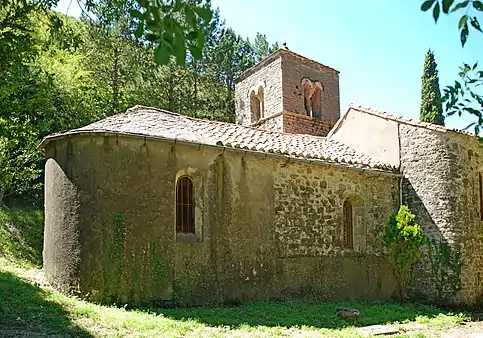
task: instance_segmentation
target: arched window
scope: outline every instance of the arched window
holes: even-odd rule
[[[306,111],[307,116],[319,118],[319,120],[322,116],[321,105],[322,97],[324,89],[321,83],[317,81],[314,82],[307,78],[303,78],[301,83],[303,87],[304,102],[304,106]]]
[[[351,202],[349,200],[345,200],[343,204],[343,242],[344,248],[349,249],[354,249],[353,232],[354,232],[353,227],[353,210]]]
[[[183,176],[178,179],[176,189],[176,230],[177,234],[195,234],[195,217],[194,194],[193,181],[187,176]]]
[[[260,86],[256,91],[254,90],[253,89],[250,93],[250,100],[251,118],[251,122],[254,123],[264,117],[264,91],[263,87]]]

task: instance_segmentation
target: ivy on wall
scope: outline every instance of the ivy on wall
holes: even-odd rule
[[[455,248],[447,243],[433,239],[429,243],[429,259],[431,264],[432,276],[437,295],[437,300],[445,304],[451,302],[452,299],[461,288],[461,253],[459,248]]]

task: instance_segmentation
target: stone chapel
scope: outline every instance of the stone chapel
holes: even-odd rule
[[[403,204],[409,205],[428,236],[450,244],[461,251],[461,287],[450,302],[471,305],[481,302],[483,295],[483,153],[475,136],[452,129],[399,117],[364,107],[352,106],[340,116],[338,71],[287,50],[278,50],[236,79],[236,124],[192,118],[153,107],[136,106],[125,112],[74,130],[45,137],[40,146],[45,151],[45,221],[44,266],[46,277],[56,288],[93,300],[120,303],[172,302],[187,305],[298,297],[324,300],[351,299],[384,300],[392,296],[396,285],[379,238],[389,216]],[[438,301],[429,263],[427,258],[419,265],[412,291],[422,297]]]

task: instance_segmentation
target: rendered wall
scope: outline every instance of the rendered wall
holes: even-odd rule
[[[78,292],[89,299],[121,303],[138,303],[170,300],[186,304],[194,304],[294,297],[313,297],[321,299],[388,299],[394,290],[394,281],[380,248],[379,235],[389,216],[398,207],[398,179],[390,176],[326,166],[291,163],[272,158],[210,148],[191,147],[159,141],[134,138],[91,135],[53,141],[47,147],[46,183],[46,234],[45,261],[47,279],[65,290],[71,285],[78,285]],[[197,243],[176,242],[174,219],[175,179],[181,173],[189,173],[195,182],[196,200],[198,210],[197,227],[201,227],[201,241]],[[354,220],[359,247],[356,251],[342,250],[342,203],[347,198],[356,198],[364,203]],[[62,269],[73,265],[72,273],[62,274]],[[57,182],[67,182],[58,187]],[[71,237],[75,245],[69,245]]]
[[[361,112],[351,108],[341,119],[329,134],[329,138],[348,145],[362,153],[374,156],[392,165],[399,166],[399,150],[398,127],[398,123],[394,121],[381,118],[367,113]]]

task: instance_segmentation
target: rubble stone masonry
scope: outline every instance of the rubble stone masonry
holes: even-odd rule
[[[450,131],[442,132],[403,123],[399,125],[400,141],[401,170],[404,176],[403,199],[410,207],[428,236],[445,242],[461,250],[461,276],[462,288],[452,301],[456,303],[475,304],[483,298],[483,223],[481,219],[479,174],[483,167],[482,151],[476,137]],[[435,296],[435,284],[429,277],[431,272],[428,260],[421,268],[416,288],[430,298]]]

